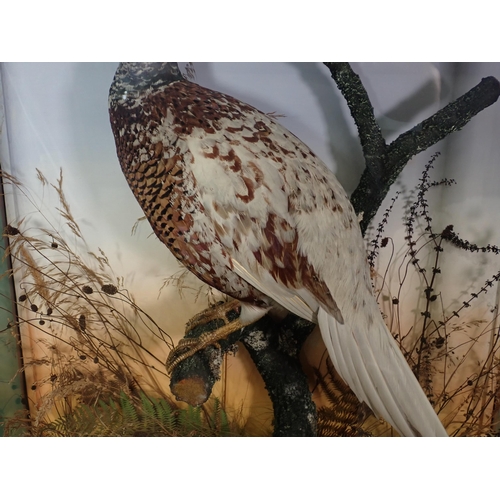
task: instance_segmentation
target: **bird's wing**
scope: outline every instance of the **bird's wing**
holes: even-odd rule
[[[242,124],[232,119],[215,134],[186,139],[194,161],[185,165],[191,169],[196,182],[198,196],[233,267],[240,277],[287,309],[304,318],[319,322],[322,335],[336,369],[361,401],[366,401],[375,413],[385,418],[403,435],[447,435],[444,429],[383,321],[372,293],[366,260],[366,252],[355,213],[343,189],[330,171],[301,141],[268,117],[256,111],[246,114]]]
[[[319,266],[313,264],[308,253],[310,245],[324,250],[325,260],[335,260],[340,253],[338,241],[346,220],[356,219],[345,194],[333,175],[319,159],[298,139],[268,116],[252,109],[246,110],[245,119],[221,119],[220,130],[207,136],[190,136],[185,141],[193,159],[185,164],[195,179],[197,194],[204,208],[204,216],[211,220],[216,234],[238,275],[287,309],[306,319],[316,321],[316,314],[320,304],[342,324],[342,314],[328,286],[321,277],[322,259],[317,259]],[[327,218],[311,223],[301,215],[313,214],[318,205],[322,205]],[[305,239],[301,235],[303,222],[307,225]],[[339,188],[339,200],[335,199],[334,191]],[[325,244],[325,238],[334,245]]]

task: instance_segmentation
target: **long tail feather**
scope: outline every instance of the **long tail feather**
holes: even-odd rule
[[[360,400],[366,402],[377,416],[381,416],[388,422],[403,436],[448,436],[445,430],[396,343],[379,315],[368,330],[365,325],[347,324],[342,325],[321,307],[318,314],[318,321],[323,338],[333,364],[340,375]]]

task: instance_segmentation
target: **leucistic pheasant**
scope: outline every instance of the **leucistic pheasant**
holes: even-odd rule
[[[335,176],[306,145],[271,117],[232,97],[202,87],[183,78],[176,63],[120,63],[109,93],[109,110],[119,161],[132,190],[158,237],[188,269],[205,282],[241,302],[240,326],[250,324],[274,309],[283,308],[319,325],[323,339],[335,368],[361,401],[365,402],[403,436],[447,436],[446,432],[384,322],[372,292],[364,243],[353,207]]]

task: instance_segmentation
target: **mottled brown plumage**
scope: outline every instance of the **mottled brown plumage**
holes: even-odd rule
[[[308,147],[271,117],[231,97],[185,81],[174,63],[121,63],[110,90],[110,117],[121,167],[135,195],[157,235],[186,267],[206,283],[241,301],[241,324],[249,324],[274,308],[283,308],[318,324],[335,367],[360,399],[364,401],[406,435],[445,435],[445,432],[384,323],[372,294],[364,245],[355,213],[343,189],[335,177]]]
[[[185,167],[185,161],[194,161],[184,141],[196,130],[202,130],[207,134],[223,133],[230,144],[234,146],[258,144],[259,149],[264,145],[269,150],[262,155],[279,165],[283,163],[283,156],[300,159],[315,155],[304,147],[298,151],[288,150],[273,140],[265,122],[272,122],[271,118],[258,114],[249,120],[257,110],[230,97],[185,81],[176,81],[167,92],[153,92],[137,97],[137,101],[128,99],[111,111],[112,129],[121,131],[117,140],[117,150],[120,163],[130,186],[158,237],[188,269],[208,284],[235,298],[254,301],[256,305],[269,305],[267,297],[233,273],[228,257],[222,274],[216,271],[217,263],[213,262],[213,245],[220,244],[219,253],[225,257],[225,252],[217,237],[207,240],[205,233],[200,235],[193,226],[193,214],[205,211],[197,196],[195,178]],[[301,282],[316,290],[319,299],[329,302],[329,292],[325,284],[316,277],[306,257],[297,251],[297,234],[285,219],[270,213],[262,232],[267,243],[254,251],[255,259],[261,264],[278,260],[284,265],[269,265],[270,273],[289,287]],[[244,203],[254,200],[255,188],[262,184],[262,175],[255,162],[249,162],[245,173],[241,160],[232,147],[223,152],[215,142],[204,148],[203,156],[208,159],[220,159],[244,182],[245,190],[235,196]],[[252,221],[242,213],[237,222],[242,231],[235,232],[234,245],[237,249]],[[158,134],[153,136],[150,131],[165,128],[164,110],[171,110],[168,140]],[[224,220],[228,220],[227,208],[214,201],[213,210]],[[223,118],[232,121],[247,121],[237,127],[222,127]],[[279,233],[293,233],[293,238],[279,239]],[[225,227],[215,227],[216,233],[225,234]],[[332,209],[342,211],[341,205],[334,205]],[[334,199],[333,189],[326,195]],[[138,113],[144,109],[151,110],[146,113]],[[285,139],[293,134],[282,134]],[[350,214],[349,225],[355,214]],[[335,308],[335,304],[330,300],[330,307]],[[289,204],[295,204],[292,196]]]

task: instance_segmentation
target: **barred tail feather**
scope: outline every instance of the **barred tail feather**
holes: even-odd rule
[[[395,341],[379,314],[370,329],[353,324],[349,325],[341,324],[320,306],[318,320],[323,339],[336,370],[360,400],[366,402],[377,416],[381,416],[388,422],[403,436],[447,436],[446,432]]]

